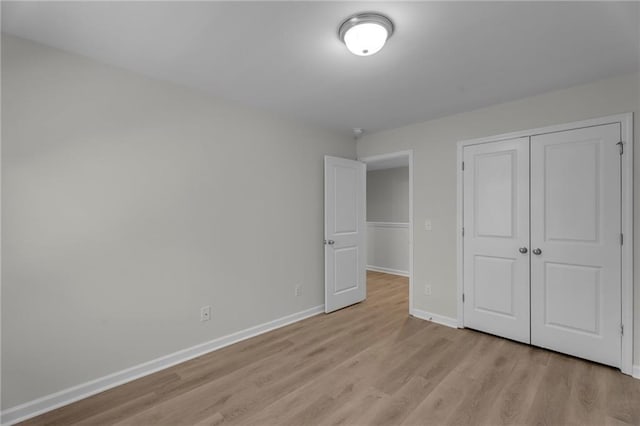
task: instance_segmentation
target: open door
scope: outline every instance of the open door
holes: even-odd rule
[[[366,165],[362,162],[340,158],[325,156],[325,312],[328,313],[362,301],[366,298],[366,248],[365,244],[366,190]]]

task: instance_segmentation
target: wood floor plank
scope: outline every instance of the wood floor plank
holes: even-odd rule
[[[530,424],[549,425],[567,424],[567,414],[569,410],[568,402],[573,380],[575,379],[575,372],[577,364],[581,361],[559,354],[554,354],[550,359],[548,368],[547,368],[542,380],[536,390],[536,395],[526,422]]]
[[[527,413],[533,403],[544,369],[544,365],[536,361],[539,350],[523,345],[515,349],[518,351],[516,364],[506,380],[505,385],[496,399],[496,405],[486,419],[486,424],[503,425],[516,425],[525,423]]]
[[[346,403],[352,395],[369,386],[374,372],[392,362],[404,360],[422,349],[417,345],[413,347],[398,344],[398,336],[390,335],[352,357],[339,364],[312,383],[300,388],[277,401],[251,420],[250,424],[295,424],[304,423],[311,419],[318,419],[312,415],[317,409],[318,402],[322,402],[322,406],[327,409],[334,410]],[[423,329],[416,335],[410,337],[422,340],[428,335],[427,329]]]
[[[609,417],[617,421],[631,425],[640,425],[640,386],[638,386],[639,380],[623,375],[619,375],[619,372],[611,368],[606,368],[599,371],[600,374],[604,375],[604,379],[607,385],[606,390],[606,410]]]
[[[378,426],[394,425],[401,424],[404,419],[423,401],[425,393],[427,395],[432,386],[429,381],[420,376],[413,376],[398,389],[391,395],[378,401],[371,409],[370,414],[364,418],[367,424]]]
[[[619,426],[640,425],[640,382],[622,374],[615,369],[470,330],[457,330],[408,316],[408,278],[369,271],[367,301],[328,315],[322,314],[238,343],[26,421],[28,425],[138,426],[303,425],[491,425],[604,425]]]
[[[454,369],[447,375],[446,379],[439,382],[425,397],[422,401],[407,417],[401,424],[405,426],[424,425],[444,425],[448,424],[448,419],[452,417],[469,393],[476,388],[475,380],[462,375],[460,371]]]
[[[484,358],[474,367],[483,374],[477,377],[475,381],[471,384],[472,388],[459,405],[457,411],[446,421],[451,424],[462,425],[467,425],[484,424],[497,403],[497,397],[506,383],[504,378],[509,376],[515,364],[516,360],[512,353],[513,348],[508,345],[504,340],[494,345]]]
[[[605,424],[605,414],[603,409],[605,396],[605,387],[604,378],[596,373],[598,366],[587,361],[577,361],[575,375],[569,397],[567,420],[567,424],[572,425],[591,425],[595,426]]]

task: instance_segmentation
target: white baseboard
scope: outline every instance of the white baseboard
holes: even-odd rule
[[[410,276],[409,271],[406,271],[394,269],[375,266],[370,265],[366,265],[366,269],[370,271],[386,273],[405,277],[409,277]]]
[[[453,328],[458,328],[458,319],[450,317],[432,313],[425,311],[419,309],[413,308],[410,313],[413,316],[417,318],[430,321],[446,326]]]
[[[138,365],[67,389],[34,400],[2,411],[0,417],[1,425],[11,425],[96,394],[139,378],[167,368],[230,345],[324,312],[324,304],[227,335]]]
[[[640,379],[640,365],[633,365],[632,372],[632,376],[637,379]]]

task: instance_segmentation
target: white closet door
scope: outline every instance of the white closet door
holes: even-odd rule
[[[464,326],[526,343],[530,342],[529,268],[530,264],[528,249],[529,233],[529,137],[470,146],[464,148],[464,314]]]
[[[611,124],[532,137],[531,142],[531,338],[532,344],[614,366],[620,366],[621,358],[621,252],[620,237],[621,227],[620,158],[617,143],[620,139],[620,124]]]

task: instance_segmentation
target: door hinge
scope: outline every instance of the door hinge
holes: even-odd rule
[[[462,301],[464,304],[465,300],[465,296],[463,292],[462,294]]]
[[[622,246],[624,242],[624,237],[622,233],[620,235],[620,245]]]
[[[462,234],[463,238],[465,234],[465,229],[466,228],[462,227]]]
[[[624,336],[624,326],[622,323],[620,326],[620,332],[621,336]]]
[[[461,170],[464,171],[465,169],[465,165],[464,160],[462,163]]]
[[[623,141],[621,141],[616,144],[619,148],[619,151],[620,155],[623,155],[624,151],[624,145]]]

